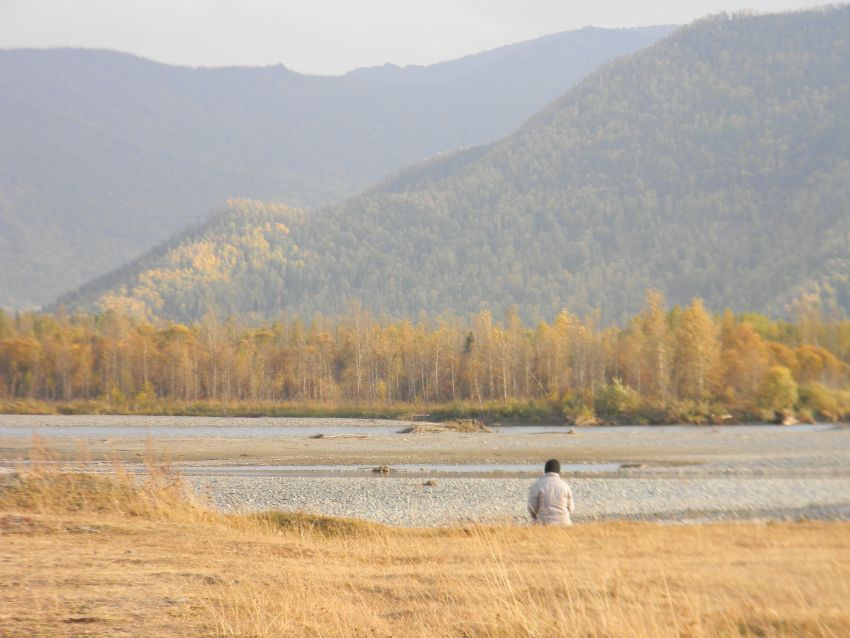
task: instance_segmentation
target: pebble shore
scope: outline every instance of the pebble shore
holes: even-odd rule
[[[277,509],[366,519],[396,526],[425,527],[475,522],[484,523],[528,523],[525,506],[530,479],[439,478],[430,487],[420,478],[328,478],[202,476],[187,478],[201,496],[224,511],[242,512]],[[727,478],[585,478],[569,480],[576,502],[575,522],[615,519],[703,522],[721,520],[793,520],[801,518],[837,520],[850,520],[850,482],[845,478],[781,478],[731,477]]]

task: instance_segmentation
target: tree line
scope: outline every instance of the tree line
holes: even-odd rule
[[[677,408],[707,417],[731,411],[800,411],[816,418],[839,419],[850,411],[850,320],[823,317],[816,301],[801,301],[794,320],[775,320],[762,315],[711,314],[698,297],[687,306],[668,309],[660,292],[649,291],[642,310],[622,326],[601,326],[598,314],[581,317],[564,310],[551,320],[529,325],[515,308],[498,320],[487,310],[465,317],[423,317],[416,321],[383,319],[356,305],[340,318],[287,318],[259,327],[208,315],[194,324],[151,322],[112,312],[95,315],[57,313],[0,314],[0,399],[11,401],[25,399],[68,402],[97,399],[116,404],[143,404],[154,401],[290,402],[336,404],[466,402],[474,406],[492,402],[539,401],[558,406],[565,414],[611,416]]]

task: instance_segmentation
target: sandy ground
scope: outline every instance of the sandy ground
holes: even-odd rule
[[[577,428],[572,435],[566,427],[559,433],[523,434],[520,428],[510,434],[496,433],[379,434],[358,438],[333,438],[313,439],[303,434],[270,438],[240,437],[238,428],[229,428],[216,437],[159,438],[151,441],[157,453],[167,456],[176,464],[317,465],[354,464],[453,463],[538,463],[555,456],[563,463],[612,462],[628,464],[632,475],[667,473],[788,475],[799,476],[850,476],[850,428],[843,426],[819,430],[782,428],[777,426],[739,426],[722,428],[702,427],[648,430]],[[50,449],[65,459],[78,459],[82,448],[94,460],[140,461],[151,444],[146,438],[101,437],[87,438],[65,436],[47,439]],[[28,455],[34,444],[32,436],[22,429],[17,437],[0,434],[0,461],[7,465]]]

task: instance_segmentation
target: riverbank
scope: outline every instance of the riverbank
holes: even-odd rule
[[[60,459],[78,459],[81,444],[92,460],[139,461],[152,445],[174,463],[232,463],[275,465],[321,465],[425,463],[538,463],[553,456],[566,463],[611,462],[633,465],[642,472],[657,471],[659,467],[700,468],[718,474],[748,466],[769,470],[772,461],[780,464],[775,471],[839,471],[850,466],[850,428],[840,425],[792,426],[693,426],[539,427],[507,426],[492,433],[478,432],[401,433],[413,423],[409,421],[314,418],[261,418],[104,416],[48,416],[0,415],[0,461],[24,458],[34,447],[33,435],[49,439],[50,448]]]
[[[776,419],[774,413],[734,407],[688,402],[678,402],[663,406],[647,406],[601,415],[594,414],[592,410],[567,407],[558,402],[538,400],[515,400],[482,402],[412,403],[390,403],[350,402],[337,403],[261,402],[188,401],[149,399],[138,401],[126,400],[119,402],[102,399],[63,401],[22,400],[0,401],[0,414],[27,415],[115,415],[261,418],[348,418],[412,420],[439,422],[466,419],[474,419],[486,424],[542,424],[605,425],[630,424],[653,425],[687,424],[702,425],[756,424]],[[799,420],[809,423],[814,422],[810,411]],[[834,421],[819,414],[823,422]]]
[[[83,449],[88,468],[109,472],[115,460],[137,465],[154,450],[173,465],[208,503],[229,513],[273,509],[352,517],[400,526],[449,525],[464,521],[525,523],[525,492],[547,458],[557,457],[565,467],[564,477],[574,486],[578,505],[576,520],[582,522],[616,519],[678,521],[821,519],[838,520],[850,519],[850,428],[842,426],[759,426],[505,427],[490,433],[406,432],[409,422],[336,419],[226,419],[202,417],[0,416],[0,466],[10,471],[45,444],[56,461],[78,462]],[[38,441],[33,433],[52,433]],[[386,472],[371,472],[377,466],[385,466]]]

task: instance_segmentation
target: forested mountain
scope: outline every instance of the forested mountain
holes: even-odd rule
[[[62,301],[76,307],[85,304],[102,309],[118,310],[130,316],[149,317],[200,317],[210,311],[256,318],[263,318],[271,308],[281,309],[285,304],[285,278],[287,270],[301,263],[300,248],[292,241],[291,232],[305,222],[304,212],[285,205],[251,200],[231,199],[221,212],[202,225],[179,234],[123,268],[96,279]]]
[[[84,50],[0,50],[0,307],[19,307],[42,303],[96,275],[124,264],[197,220],[205,220],[215,206],[231,195],[278,200],[297,206],[325,204],[343,199],[406,164],[436,153],[493,140],[505,134],[606,61],[648,45],[670,32],[672,26],[617,30],[589,29],[564,33],[429,67],[363,69],[340,77],[305,76],[282,67],[197,69],[167,66],[120,53]]]
[[[249,258],[266,260],[253,279],[239,278],[253,301],[245,306],[246,290],[233,287],[216,293],[215,306],[221,313],[342,312],[352,298],[377,312],[414,316],[421,310],[467,312],[490,306],[496,313],[516,303],[526,317],[549,317],[563,306],[580,315],[599,307],[605,319],[621,319],[638,309],[646,288],[658,288],[675,304],[700,294],[709,307],[781,312],[794,297],[814,292],[846,312],[850,306],[850,6],[798,13],[705,19],[632,56],[601,69],[500,142],[420,164],[344,204],[312,212],[271,242],[286,258],[271,262],[260,249]],[[145,303],[148,313],[181,318],[195,317],[204,304],[186,301],[175,311],[169,290],[152,280],[146,268],[107,278],[67,304],[102,305],[109,290],[111,303]],[[195,301],[206,298],[204,285],[185,292]],[[235,233],[255,233],[253,225]],[[148,301],[163,295],[161,306]]]

